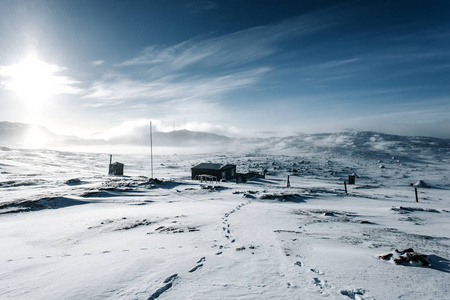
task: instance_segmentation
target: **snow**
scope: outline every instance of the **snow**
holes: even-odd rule
[[[346,133],[275,139],[254,145],[255,149],[236,152],[166,155],[159,154],[154,157],[155,174],[160,181],[149,180],[149,155],[115,154],[113,159],[125,163],[125,176],[108,176],[108,154],[49,150],[0,148],[0,265],[0,299],[331,299],[446,299],[450,293],[450,170],[448,144],[442,141],[430,146],[418,138],[391,139],[381,134]],[[230,182],[210,184],[190,180],[190,167],[202,162],[233,163],[242,171],[267,169],[270,175],[241,184]],[[428,257],[429,267],[413,264],[398,265],[378,257],[409,248]],[[356,185],[347,185],[348,193],[344,192],[344,182],[352,173],[357,174]],[[431,187],[418,189],[419,203],[415,202],[414,183],[422,182]],[[379,169],[380,159],[387,168]],[[290,174],[290,188],[285,187]],[[393,144],[402,145],[398,152]]]

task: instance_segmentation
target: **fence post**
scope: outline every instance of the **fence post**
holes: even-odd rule
[[[415,188],[415,197],[417,203],[418,201],[418,195],[417,188]]]

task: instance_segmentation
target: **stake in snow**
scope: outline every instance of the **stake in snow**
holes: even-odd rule
[[[1,299],[317,299],[446,299],[450,293],[450,170],[449,141],[391,136],[369,132],[300,136],[265,140],[242,151],[150,156],[158,168],[158,181],[143,176],[149,173],[148,155],[115,155],[126,167],[126,176],[107,176],[104,154],[19,149],[0,147],[0,257]],[[231,179],[212,183],[193,180],[191,168],[205,162],[235,166],[237,174],[265,174],[265,176],[248,176],[245,183]],[[411,184],[421,180],[429,186],[415,185],[420,201],[416,203]],[[341,184],[354,174],[356,183],[347,185],[348,195]]]

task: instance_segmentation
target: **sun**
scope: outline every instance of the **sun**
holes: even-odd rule
[[[41,123],[44,114],[43,112],[49,104],[51,100],[56,100],[56,97],[64,94],[81,94],[83,90],[74,86],[81,83],[62,74],[67,72],[67,69],[54,64],[48,63],[42,60],[35,54],[31,53],[21,60],[14,64],[4,66],[0,66],[0,86],[1,88],[15,93],[23,108],[23,116],[27,118],[27,122]]]
[[[29,101],[43,101],[58,93],[59,87],[61,79],[56,74],[61,68],[55,65],[48,64],[40,60],[34,56],[29,56],[24,60],[16,64],[9,66],[3,68],[3,75],[9,78],[4,84],[7,89],[16,92],[21,99]]]

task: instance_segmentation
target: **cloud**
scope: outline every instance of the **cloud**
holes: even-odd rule
[[[213,1],[200,1],[198,2],[193,2],[186,4],[186,8],[193,14],[199,14],[203,12],[213,10],[218,8],[218,4]]]
[[[111,74],[107,76],[102,80],[93,83],[87,94],[84,98],[93,100],[88,104],[92,106],[117,105],[127,103],[134,100],[144,100],[147,102],[170,101],[184,101],[192,99],[214,99],[228,92],[250,86],[258,81],[258,79],[271,69],[266,68],[261,68],[252,70],[233,73],[227,75],[217,76],[208,78],[196,77],[185,79],[181,79],[176,76],[168,76],[152,81],[133,79],[128,76],[120,74]]]
[[[122,122],[120,125],[113,127],[102,133],[98,136],[107,140],[112,138],[133,135],[138,134],[142,132],[149,132],[150,119],[137,119],[135,120],[130,120]],[[162,123],[158,120],[152,120],[152,129],[156,131],[161,131]]]
[[[229,126],[213,124],[208,122],[190,122],[186,124],[186,128],[187,130],[209,132],[227,136],[234,137],[243,136],[245,132],[241,129],[240,129],[235,126]]]
[[[92,61],[91,64],[95,66],[99,66],[103,64],[104,62],[104,60],[95,60],[97,61]]]
[[[174,130],[173,124],[169,122],[156,119],[152,120],[141,118],[143,119],[128,120],[121,123],[120,125],[112,127],[104,132],[97,134],[96,138],[102,138],[107,140],[119,137],[132,137],[137,136],[142,137],[142,133],[149,132],[150,121],[152,124],[152,128],[153,132],[169,132]],[[214,124],[206,122],[188,122],[186,125],[186,130],[208,132],[228,136],[232,136],[234,137],[242,135],[242,131],[234,126],[226,126]],[[180,130],[180,128],[176,128],[175,130]]]
[[[172,69],[181,69],[196,64],[201,64],[204,66],[234,66],[243,65],[270,56],[278,51],[278,42],[287,41],[294,36],[307,35],[331,26],[330,22],[321,22],[324,17],[311,14],[307,14],[300,17],[272,25],[255,27],[222,36],[201,40],[198,38],[193,39],[168,47],[154,46],[150,46],[144,49],[139,56],[129,59],[117,65],[120,66],[132,66],[165,64]]]
[[[287,42],[294,36],[307,35],[330,26],[329,22],[321,22],[322,18],[311,14],[271,25],[255,27],[222,36],[205,38],[198,37],[167,47],[153,45],[146,48],[137,56],[115,65],[115,69],[104,74],[102,78],[93,82],[84,97],[85,105],[93,107],[107,107],[127,105],[124,109],[130,109],[156,103],[181,107],[190,106],[182,104],[195,102],[196,105],[206,105],[212,102],[219,102],[225,99],[225,95],[231,92],[244,89],[252,88],[261,83],[273,68],[271,63],[266,59],[279,52],[280,43]]]

